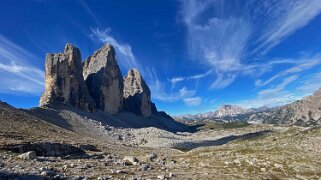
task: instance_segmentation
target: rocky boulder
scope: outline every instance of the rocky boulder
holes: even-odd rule
[[[143,79],[140,73],[136,68],[129,70],[127,75],[125,76],[124,81],[124,109],[128,111],[133,113],[138,114],[144,117],[148,117],[151,116],[152,112],[151,93],[149,88]],[[156,107],[154,105],[153,111],[155,111]]]
[[[132,156],[125,156],[123,160],[126,165],[138,165],[139,163],[139,161],[136,157]]]
[[[71,105],[75,107],[89,111],[95,111],[95,104],[93,100],[89,94],[88,90],[83,78],[82,69],[82,62],[81,55],[79,49],[70,44],[66,44],[65,48],[63,53],[50,53],[46,55],[46,62],[45,67],[46,71],[45,78],[45,91],[41,97],[40,102],[40,106],[51,106],[60,104],[64,104]]]
[[[25,153],[24,153],[18,156],[19,159],[26,160],[32,160],[36,158],[36,152],[34,151],[30,151]]]
[[[123,106],[123,82],[121,72],[117,63],[115,56],[115,51],[112,45],[106,44],[100,49],[94,52],[92,56],[88,57],[83,66],[83,74],[90,93],[96,104],[97,109],[113,114],[117,114],[121,110]]]

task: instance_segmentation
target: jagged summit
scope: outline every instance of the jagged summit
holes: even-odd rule
[[[95,111],[95,104],[93,100],[89,94],[88,90],[83,78],[82,71],[82,62],[80,50],[67,42],[63,53],[48,53],[46,56],[46,62],[45,67],[46,71],[45,76],[45,91],[41,97],[40,102],[40,106],[51,106],[61,104],[59,103],[70,105],[82,109],[89,111]]]
[[[66,43],[64,50],[65,53],[70,51],[74,52],[72,51],[79,51],[80,52],[78,48],[74,47],[71,43]]]
[[[306,97],[302,99],[286,105],[275,108],[272,112],[269,113],[268,117],[263,119],[263,122],[267,123],[280,124],[291,124],[303,126],[311,126],[320,125],[321,123],[321,89],[319,89],[311,95]]]
[[[250,111],[249,109],[245,109],[239,106],[235,105],[230,105],[226,104],[228,105],[222,105],[215,113],[216,116],[219,117],[223,117],[228,116],[232,117],[237,115],[240,114],[246,113]]]
[[[221,105],[221,107],[219,109],[205,113],[200,113],[193,115],[189,114],[177,116],[175,117],[179,119],[196,120],[213,119],[217,119],[221,120],[226,119],[230,119],[238,116],[244,114],[256,111],[253,109],[246,109],[236,105],[224,104],[226,105]]]
[[[91,112],[97,110],[112,114],[117,114],[123,111],[130,112],[143,117],[149,117],[153,114],[158,115],[157,107],[151,101],[151,93],[149,88],[139,71],[135,68],[129,70],[127,75],[123,78],[115,56],[116,54],[114,47],[110,44],[106,44],[97,50],[82,63],[81,54],[79,49],[71,44],[67,42],[63,53],[48,53],[46,57],[46,72],[45,91],[42,96],[40,102],[40,106],[58,106],[62,104],[68,105]]]
[[[94,53],[86,59],[86,63],[88,60],[89,62],[91,58],[96,57],[103,54],[109,54],[107,55],[115,57],[116,53],[115,49],[114,49],[113,45],[112,45],[108,43],[105,44],[100,48],[98,50],[94,51]]]
[[[144,93],[151,94],[150,90],[148,86],[142,77],[141,73],[135,68],[131,69],[130,69],[124,79],[124,82],[127,83],[124,91],[124,97],[127,98],[128,96],[132,96],[137,93]]]
[[[117,63],[115,56],[115,51],[112,45],[106,44],[101,48],[93,53],[93,55],[89,56],[84,63],[83,68],[83,74],[90,93],[93,99],[95,100],[97,108],[98,109],[109,113],[116,114],[123,109],[123,80],[120,69]]]
[[[136,68],[132,68],[134,69],[130,69],[124,79],[124,106],[125,110],[127,110],[143,116],[143,117],[147,117],[151,116],[152,112],[151,99],[151,93],[149,88],[139,72]]]

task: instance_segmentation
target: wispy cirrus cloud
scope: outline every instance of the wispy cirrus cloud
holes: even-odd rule
[[[262,90],[258,92],[256,97],[252,99],[245,100],[239,103],[240,106],[248,108],[259,107],[266,106],[264,105],[271,106],[277,106],[285,104],[299,99],[300,98],[296,93],[292,92],[286,90],[286,87],[293,82],[298,79],[298,75],[293,75],[283,79],[280,83],[272,87],[265,89]]]
[[[291,65],[291,67],[277,73],[271,77],[264,81],[260,79],[256,80],[255,83],[256,86],[259,87],[265,86],[269,84],[278,79],[286,77],[289,75],[301,73],[302,72],[308,70],[321,64],[321,54],[319,53],[317,54],[316,54],[311,57],[307,57],[296,59],[285,59],[280,61],[283,62],[288,62],[285,64]]]
[[[216,78],[214,82],[211,84],[210,89],[220,89],[224,88],[228,86],[236,79],[236,75],[233,73],[228,74],[218,73]]]
[[[286,38],[309,23],[312,19],[320,13],[321,9],[321,0],[310,1],[292,0],[294,1],[282,0],[267,0],[259,1],[251,0],[242,2],[235,0],[226,1],[224,0],[187,0],[182,2],[181,14],[188,31],[187,35],[189,51],[193,57],[202,60],[202,63],[210,66],[216,74],[216,79],[209,88],[211,89],[224,88],[232,83],[239,75],[248,75],[248,73],[261,69],[261,65],[253,65],[251,61],[247,61],[248,57],[254,58],[266,53]]]
[[[202,100],[202,98],[200,97],[193,97],[191,98],[185,98],[183,99],[184,103],[188,106],[196,106],[200,104],[201,104]]]
[[[298,79],[298,76],[297,75],[293,75],[283,79],[283,81],[279,84],[272,88],[267,89],[263,90],[258,93],[260,95],[269,95],[273,94],[273,95],[280,92],[284,90],[286,86],[297,79]]]
[[[255,98],[249,99],[242,101],[239,105],[250,108],[251,107],[260,107],[265,105],[272,106],[277,106],[286,104],[303,98],[303,97],[311,94],[319,88],[320,88],[320,83],[321,77],[320,73],[315,73],[313,74],[305,72],[306,71],[313,68],[320,69],[319,65],[321,64],[321,54],[316,54],[312,56],[302,57],[295,59],[280,59],[274,60],[270,62],[275,66],[285,63],[287,65],[285,69],[273,74],[273,76],[265,80],[258,79],[255,84],[258,89],[261,89],[257,93]],[[289,91],[287,87],[291,84],[296,84]]]
[[[266,52],[278,44],[285,38],[306,25],[316,16],[320,13],[321,9],[321,0],[307,0],[309,1],[295,0],[291,1],[285,0],[266,0],[262,5],[265,12],[265,16],[269,16],[270,18],[266,19],[270,21],[263,22],[264,28],[262,33],[257,41],[259,45],[255,50],[262,50],[262,54]]]
[[[148,83],[152,93],[152,97],[155,99],[166,102],[172,102],[183,101],[185,105],[190,106],[196,106],[198,105],[202,102],[202,98],[198,96],[195,96],[196,92],[196,90],[191,90],[184,86],[176,92],[170,92],[166,91],[166,83],[159,80],[158,76],[157,75],[154,70],[150,71],[151,70],[148,70],[149,78],[149,83]]]
[[[12,93],[10,94],[25,93],[35,95],[39,95],[43,91],[44,85],[44,71],[30,63],[30,62],[40,59],[35,56],[21,47],[12,42],[0,34],[0,80],[2,84],[0,88],[0,93]]]
[[[91,37],[94,39],[98,39],[100,42],[105,43],[109,43],[113,45],[113,46],[116,50],[116,57],[117,55],[119,60],[118,62],[122,68],[127,69],[136,68],[140,70],[140,71],[144,71],[139,64],[136,59],[132,50],[132,48],[129,44],[125,43],[122,43],[115,39],[111,34],[111,28],[102,29],[96,28],[92,28],[91,31],[92,32]],[[143,74],[145,73],[143,72],[142,72]]]
[[[321,73],[315,73],[313,74],[309,74],[301,76],[297,75],[291,75],[282,79],[280,83],[261,90],[257,94],[255,98],[245,100],[238,103],[240,106],[249,108],[256,107],[260,107],[266,105],[273,107],[274,106],[278,106],[293,102],[294,101],[299,100],[308,95],[310,95],[320,88]],[[287,90],[287,86],[293,84],[294,82],[298,84],[294,89]]]
[[[100,22],[95,14],[88,4],[84,1],[86,0],[81,0],[77,1],[84,9],[90,16],[94,21],[96,24],[97,25],[101,28],[102,28],[102,26],[101,22]]]
[[[176,84],[176,83],[181,82],[187,80],[195,80],[207,77],[208,76],[214,71],[210,70],[206,72],[205,73],[197,74],[185,77],[180,76],[171,78],[170,80],[169,78],[169,82],[171,82],[172,86],[173,89],[174,87]]]

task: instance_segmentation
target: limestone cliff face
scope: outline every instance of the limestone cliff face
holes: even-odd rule
[[[147,117],[151,116],[152,112],[151,93],[149,88],[143,79],[141,75],[137,69],[132,69],[128,71],[128,73],[124,79],[124,109],[130,112],[132,112],[144,116],[142,117]],[[153,111],[157,111],[155,106],[153,106]]]
[[[96,103],[97,109],[110,113],[115,114],[122,110],[123,104],[123,81],[121,73],[115,57],[115,51],[112,45],[106,44],[100,49],[94,52],[92,56],[88,57],[83,66],[83,75],[86,83],[88,87],[90,93],[92,97]]]
[[[81,55],[79,49],[75,47],[70,44],[66,44],[65,48],[63,53],[50,53],[46,55],[46,62],[45,67],[46,71],[45,78],[45,91],[41,97],[40,102],[40,106],[51,106],[60,104],[64,104],[71,105],[75,107],[89,111],[95,111],[95,103],[89,94],[88,90],[83,78],[82,69],[82,62]]]

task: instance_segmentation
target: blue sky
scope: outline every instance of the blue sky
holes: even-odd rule
[[[245,0],[179,0],[131,1],[119,0],[115,1],[47,0],[2,0],[0,6],[0,99],[18,107],[27,108],[37,106],[41,94],[44,88],[44,65],[46,52],[62,52],[65,44],[69,42],[80,48],[84,60],[107,41],[116,47],[117,59],[124,76],[130,68],[136,67],[141,71],[152,92],[152,98],[160,110],[164,110],[173,115],[179,114],[204,112],[213,110],[224,104],[235,104],[245,107],[276,106],[294,101],[312,93],[321,86],[321,0]]]

